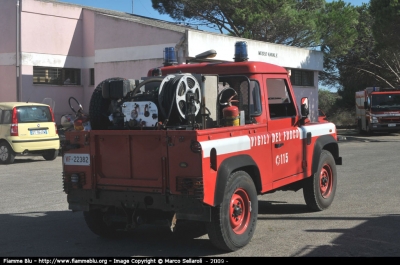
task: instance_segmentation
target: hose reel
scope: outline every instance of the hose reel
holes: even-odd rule
[[[194,123],[194,119],[200,111],[201,99],[201,91],[200,86],[196,78],[190,74],[178,74],[174,75],[169,75],[165,77],[160,86],[158,98],[160,109],[163,117],[168,121],[175,123],[179,123],[185,120],[190,124]]]

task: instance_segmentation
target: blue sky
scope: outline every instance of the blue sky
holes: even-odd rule
[[[119,11],[123,12],[132,13],[132,5],[133,7],[133,14],[154,18],[169,21],[174,21],[167,15],[160,15],[157,11],[152,8],[151,0],[60,0],[60,2],[65,2],[78,4],[86,6],[90,6],[100,8]],[[368,3],[370,0],[349,0],[344,2],[346,2],[356,6],[364,3]],[[326,1],[331,2],[330,0]]]

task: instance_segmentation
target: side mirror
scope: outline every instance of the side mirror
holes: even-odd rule
[[[301,114],[302,118],[304,118],[308,117],[309,113],[309,101],[307,97],[303,97],[302,99],[301,97]]]

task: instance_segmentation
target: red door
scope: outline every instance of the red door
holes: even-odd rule
[[[297,125],[298,118],[296,106],[290,91],[287,79],[278,74],[277,76],[269,75],[265,78],[268,101],[267,117],[268,121],[268,129],[271,141],[272,167],[272,179],[275,181],[303,172],[302,163],[303,159],[301,131]]]

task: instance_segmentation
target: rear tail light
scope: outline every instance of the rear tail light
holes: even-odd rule
[[[10,132],[11,136],[16,136],[20,135],[18,133],[18,120],[17,115],[18,113],[17,108],[13,108],[12,114],[11,127]]]
[[[49,110],[51,114],[52,122],[54,123],[55,129],[56,134],[58,134],[58,130],[57,125],[55,121],[54,114],[50,106],[49,105]]]
[[[192,141],[191,145],[190,147],[192,152],[197,153],[201,153],[202,149],[202,148],[200,143],[196,141]]]

